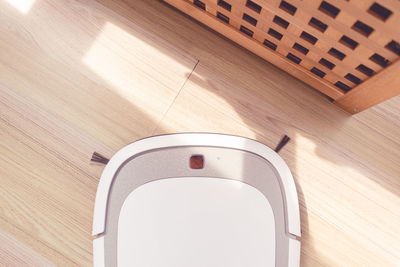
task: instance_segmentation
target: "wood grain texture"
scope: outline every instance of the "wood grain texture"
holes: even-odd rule
[[[0,259],[4,259],[1,261],[4,263],[6,262],[9,267],[13,266],[18,267],[29,267],[33,266],[42,267],[55,267],[56,265],[50,262],[38,254],[33,250],[17,240],[13,238],[6,233],[0,230]]]
[[[0,266],[19,266],[25,250],[59,266],[92,266],[92,245],[91,228],[96,188],[103,166],[88,163],[93,150],[110,157],[120,148],[140,138],[158,133],[190,131],[209,131],[247,136],[274,147],[284,133],[293,139],[281,152],[295,177],[300,199],[302,231],[302,266],[399,266],[400,206],[400,98],[396,97],[375,107],[351,117],[308,86],[226,39],[159,1],[127,0],[76,1],[36,0],[25,14],[6,2],[0,2],[0,126],[0,230],[7,235],[6,243],[15,244],[15,253],[0,258]]]

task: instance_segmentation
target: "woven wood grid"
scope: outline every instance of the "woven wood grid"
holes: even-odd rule
[[[313,0],[189,0],[194,6],[207,12],[218,19],[218,23],[224,23],[230,25],[256,42],[263,44],[267,53],[278,53],[290,61],[309,71],[316,76],[328,82],[343,91],[347,92],[384,69],[400,57],[400,1],[382,0],[331,0],[327,1]]]

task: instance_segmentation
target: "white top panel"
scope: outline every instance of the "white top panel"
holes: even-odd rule
[[[281,179],[283,187],[288,219],[287,220],[288,232],[295,235],[300,236],[300,222],[299,207],[296,189],[290,170],[280,156],[271,149],[256,141],[240,137],[216,134],[205,134],[188,133],[184,134],[177,134],[157,136],[140,140],[133,143],[125,147],[119,151],[112,157],[102,173],[97,192],[94,211],[93,235],[97,235],[104,232],[105,226],[106,211],[110,188],[115,175],[122,164],[131,157],[140,153],[154,149],[159,149],[177,146],[200,146],[223,147],[242,150],[251,152],[264,158],[270,162],[276,169]]]
[[[131,193],[126,199],[122,207],[118,224],[118,266],[165,267],[219,267],[223,266],[236,267],[243,266],[262,267],[275,265],[275,232],[273,211],[269,203],[262,193],[253,187],[238,181],[213,178],[172,178],[160,180],[142,185]]]

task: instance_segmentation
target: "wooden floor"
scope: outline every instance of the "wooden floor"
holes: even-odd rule
[[[0,266],[90,266],[92,262],[92,245],[91,228],[95,193],[103,166],[89,163],[93,150],[110,157],[120,148],[138,139],[155,134],[188,131],[202,131],[235,134],[253,138],[273,147],[285,133],[293,139],[281,153],[295,177],[301,207],[302,241],[301,266],[400,266],[400,96],[357,115],[349,116],[316,91],[161,2],[144,0],[101,0],[97,2],[82,0],[36,0],[16,1],[0,0]]]

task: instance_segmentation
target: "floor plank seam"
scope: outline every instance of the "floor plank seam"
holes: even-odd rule
[[[178,92],[175,96],[173,100],[169,106],[168,107],[166,111],[163,115],[162,117],[157,123],[155,127],[151,133],[151,135],[155,135],[154,134],[158,129],[160,125],[168,113],[178,97],[193,73],[198,65],[200,61],[201,60],[197,60],[196,64],[194,66],[188,76],[183,83]]]

